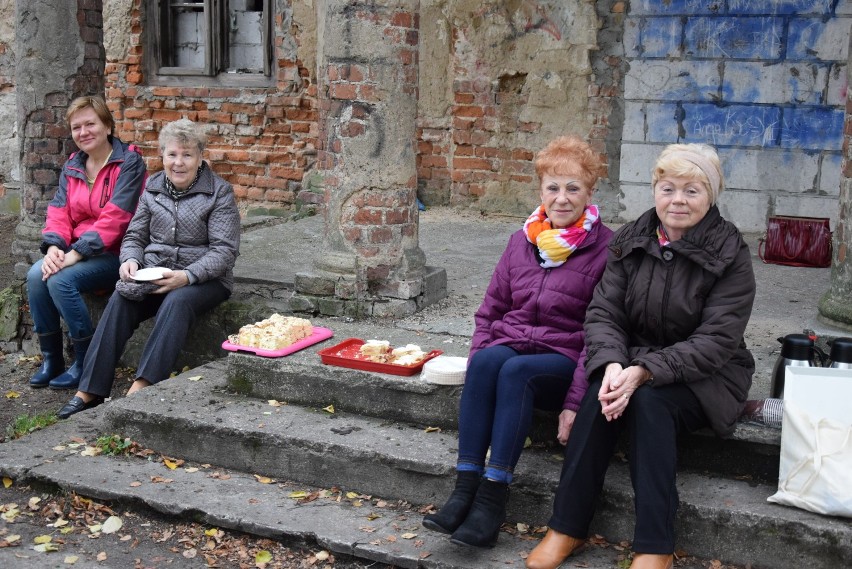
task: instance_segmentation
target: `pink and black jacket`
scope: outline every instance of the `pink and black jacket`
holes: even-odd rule
[[[118,254],[123,236],[134,213],[147,176],[145,164],[137,148],[133,145],[124,143],[116,137],[110,137],[113,149],[110,159],[98,174],[90,192],[86,179],[85,166],[87,154],[81,151],[73,153],[63,167],[59,182],[59,188],[48,206],[47,217],[40,249],[45,254],[50,246],[54,245],[67,252],[73,248],[86,259],[107,252]]]

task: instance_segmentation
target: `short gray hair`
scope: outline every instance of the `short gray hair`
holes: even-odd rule
[[[158,140],[160,152],[164,151],[165,147],[168,142],[175,141],[184,146],[196,146],[199,151],[203,151],[206,145],[207,139],[206,133],[194,122],[185,118],[183,118],[166,124],[160,131]]]

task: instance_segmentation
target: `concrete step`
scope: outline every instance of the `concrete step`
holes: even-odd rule
[[[226,365],[219,363],[191,371],[156,387],[110,403],[104,409],[105,432],[118,432],[162,453],[198,462],[290,480],[323,488],[340,487],[390,500],[402,500],[414,504],[441,503],[451,490],[457,440],[451,431],[431,432],[408,423],[338,412],[332,415],[320,409],[291,405],[274,407],[265,402],[227,393]],[[852,523],[766,503],[775,486],[684,471],[679,475],[680,509],[678,521],[678,546],[694,555],[765,568],[838,567],[852,557]],[[509,502],[509,520],[536,526],[547,522],[560,468],[560,456],[531,449],[522,456]],[[632,539],[632,494],[626,465],[615,461],[610,470],[593,530],[613,542]]]
[[[322,364],[317,352],[341,339],[336,338],[284,358],[262,358],[240,353],[230,354],[227,359],[228,368],[226,378],[228,387],[238,393],[264,401],[273,399],[299,405],[322,408],[332,404],[337,411],[396,421],[456,430],[461,386],[443,386],[425,383],[419,374],[409,377],[375,373]],[[681,438],[679,459],[683,467],[729,477],[737,477],[772,483],[777,482],[779,462],[780,430],[741,424],[731,440],[721,440],[709,431]],[[530,436],[534,442],[554,446],[557,418],[555,413],[537,412]]]

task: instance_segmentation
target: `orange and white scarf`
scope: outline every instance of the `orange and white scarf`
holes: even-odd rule
[[[524,231],[529,242],[537,246],[542,261],[540,265],[544,268],[551,268],[561,266],[567,259],[583,242],[588,235],[595,223],[599,222],[599,208],[595,205],[588,205],[579,219],[570,227],[559,229],[553,229],[542,204],[529,216],[524,225]]]

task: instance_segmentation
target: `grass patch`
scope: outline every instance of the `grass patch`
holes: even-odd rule
[[[123,438],[118,435],[114,434],[112,435],[106,435],[99,437],[96,441],[94,446],[101,450],[101,454],[110,455],[119,455],[128,454],[134,446],[134,443],[128,438]]]
[[[55,424],[58,420],[56,413],[44,413],[33,415],[22,415],[17,417],[12,424],[7,427],[7,434],[10,439],[17,439],[42,428]]]

